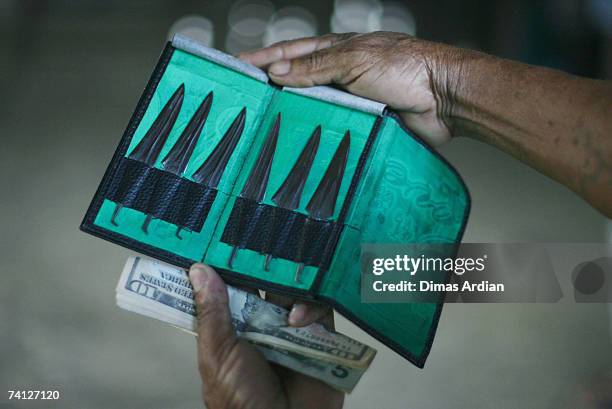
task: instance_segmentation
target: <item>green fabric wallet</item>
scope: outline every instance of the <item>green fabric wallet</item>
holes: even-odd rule
[[[419,367],[424,365],[434,336],[443,302],[402,304],[361,302],[360,244],[364,243],[459,243],[464,230],[470,207],[469,193],[459,175],[437,152],[403,128],[400,119],[382,105],[327,87],[300,90],[281,88],[269,83],[263,72],[232,57],[177,36],[165,48],[81,225],[84,231],[183,268],[200,261],[217,268],[226,280],[327,304]]]

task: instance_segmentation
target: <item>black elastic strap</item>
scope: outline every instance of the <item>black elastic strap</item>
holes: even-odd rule
[[[258,203],[254,200],[238,197],[235,202],[220,241],[236,247],[249,249],[264,254],[269,254],[276,258],[285,259],[311,266],[320,267],[323,260],[322,256],[328,241],[334,230],[338,229],[339,225],[335,222],[318,220],[309,217],[301,213],[274,206]]]
[[[191,231],[200,232],[217,194],[216,190],[157,168],[152,168],[142,162],[124,157],[118,160],[115,176],[109,183],[106,193],[105,198],[116,203],[120,204],[124,207],[133,209]]]

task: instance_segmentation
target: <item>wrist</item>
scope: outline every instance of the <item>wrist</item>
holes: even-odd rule
[[[444,124],[452,137],[457,136],[458,120],[457,112],[460,106],[461,95],[465,88],[463,84],[465,77],[464,73],[467,69],[467,64],[464,50],[458,48],[447,46],[440,46],[433,56],[427,60],[426,64],[429,74],[431,89],[435,102],[435,109],[438,120]]]
[[[427,64],[429,72],[432,93],[435,101],[435,109],[438,120],[444,124],[452,137],[462,136],[468,133],[472,135],[478,122],[475,113],[475,106],[472,100],[474,89],[481,87],[480,78],[484,75],[481,68],[484,60],[492,58],[485,54],[475,51],[441,44],[437,44],[438,48],[428,60]]]

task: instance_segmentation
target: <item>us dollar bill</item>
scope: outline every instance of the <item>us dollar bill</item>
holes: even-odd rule
[[[261,344],[255,344],[256,348],[262,353],[267,360],[288,368],[294,371],[320,380],[336,388],[346,392],[351,392],[367,368],[352,368],[297,353],[280,348]]]
[[[288,311],[265,301],[256,295],[228,286],[229,305],[233,323],[238,335],[257,345],[268,359],[281,365],[288,366],[297,371],[325,381],[345,391],[351,390],[347,386],[355,384],[368,367],[377,352],[373,349],[344,335],[329,330],[317,323],[301,328],[290,327],[287,322]],[[193,291],[185,270],[144,257],[130,257],[126,263],[116,289],[117,305],[124,309],[160,320],[192,333],[196,331],[196,312]]]

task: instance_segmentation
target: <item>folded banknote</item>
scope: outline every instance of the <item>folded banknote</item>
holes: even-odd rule
[[[288,367],[296,371],[318,379],[344,391],[351,391],[372,361],[376,353],[374,349],[342,334],[329,330],[319,323],[299,328],[289,326],[287,321],[288,311],[264,300],[257,295],[228,286],[229,304],[232,320],[238,336],[252,342],[269,361]],[[196,334],[196,307],[194,301],[193,289],[184,270],[152,259],[138,256],[128,259],[121,275],[116,291],[117,305],[124,309],[163,321],[185,331]]]

